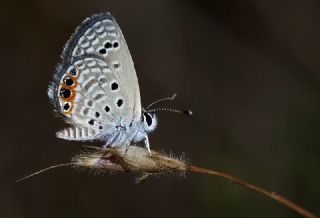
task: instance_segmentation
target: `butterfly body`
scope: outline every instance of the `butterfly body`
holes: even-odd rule
[[[57,132],[57,137],[68,140],[82,141],[99,140],[105,142],[105,146],[128,146],[132,142],[144,142],[149,151],[148,133],[156,129],[157,119],[154,113],[149,113],[141,107],[140,91],[137,77],[132,59],[123,35],[117,23],[110,13],[101,13],[86,19],[76,30],[66,45],[63,51],[61,64],[58,65],[51,84],[49,85],[48,94],[50,99],[58,113],[64,116],[66,120],[71,126],[61,131]]]

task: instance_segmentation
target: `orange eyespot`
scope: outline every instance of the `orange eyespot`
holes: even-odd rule
[[[72,89],[72,90],[76,88],[78,84],[77,79],[76,77],[73,77],[70,75],[66,76],[65,76],[62,81],[61,85],[63,86],[67,86],[69,88],[67,89]]]
[[[59,91],[58,95],[60,96],[60,103],[62,100],[62,110],[63,114],[67,116],[72,116],[73,102],[76,96],[76,89],[78,84],[77,79],[78,79],[77,76],[79,75],[79,71],[75,68],[73,68],[64,76],[60,84]]]
[[[71,77],[67,76],[65,78],[64,76],[63,83],[67,86],[73,86],[74,85],[74,81]]]
[[[65,102],[63,106],[64,113],[65,112],[66,112],[70,110],[71,108],[71,104],[69,102]]]
[[[72,111],[73,107],[72,103],[68,102],[64,102],[63,107],[63,113],[67,116],[72,114]]]
[[[61,98],[68,101],[73,102],[73,101],[75,97],[75,91],[70,89],[67,88],[69,87],[62,86],[60,89],[59,94]]]
[[[78,70],[75,68],[74,68],[70,70],[69,74],[73,77],[77,77],[78,75]]]

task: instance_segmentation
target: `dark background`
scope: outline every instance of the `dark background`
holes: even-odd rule
[[[184,152],[188,160],[197,165],[223,171],[288,197],[314,213],[320,214],[320,157],[320,52],[320,2],[316,0],[300,0],[267,1],[259,0],[225,1],[194,0],[178,1],[167,0],[155,1],[140,0],[114,1],[39,1],[28,1],[8,1],[0,4],[1,50],[1,93],[0,216],[5,218],[64,217],[226,217],[301,217],[290,210],[262,196],[219,178],[188,174],[186,178],[175,176],[169,176],[152,179],[143,184],[134,185],[134,175],[124,174],[97,176],[64,168],[55,170],[16,184],[15,180],[45,166],[66,162],[81,149],[81,143],[63,141],[55,137],[55,132],[65,126],[62,120],[55,118],[46,94],[47,87],[64,44],[76,27],[86,17],[96,12],[109,11],[113,13],[124,33],[134,60],[140,84],[143,105],[176,92],[179,96],[172,106],[193,109],[195,115],[187,118],[171,113],[160,113],[158,130],[150,137],[152,149],[174,153],[177,157]]]

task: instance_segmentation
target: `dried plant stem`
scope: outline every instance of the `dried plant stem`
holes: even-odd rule
[[[139,182],[146,180],[151,175],[156,175],[178,173],[185,173],[187,172],[205,174],[221,177],[248,189],[262,194],[293,210],[298,213],[307,218],[316,218],[318,217],[289,200],[273,192],[268,191],[227,174],[187,164],[184,160],[178,159],[155,151],[151,151],[151,157],[145,148],[134,146],[126,147],[121,146],[114,148],[103,148],[89,147],[95,151],[83,153],[72,158],[71,162],[69,163],[52,166],[34,173],[17,181],[21,181],[48,170],[59,167],[72,166],[77,168],[92,169],[98,172],[132,172],[141,176],[136,180]]]
[[[18,182],[25,180],[29,178],[37,175],[49,170],[61,167],[70,166],[74,166],[74,164],[72,163],[62,163],[64,164],[59,164],[45,168],[29,175],[24,177],[17,180],[15,181]]]
[[[246,188],[262,194],[268,197],[273,199],[281,204],[282,204],[290,208],[305,217],[310,218],[316,218],[318,217],[306,210],[289,200],[279,195],[274,192],[270,192],[263,189],[252,184],[251,184],[239,179],[227,174],[199,167],[191,165],[188,167],[188,171],[190,172],[204,174],[212,175],[214,176],[221,177],[230,181]]]

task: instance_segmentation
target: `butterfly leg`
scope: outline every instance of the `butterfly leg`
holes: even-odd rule
[[[150,144],[149,143],[148,137],[146,134],[144,142],[145,143],[145,147],[146,147],[148,151],[150,156],[151,156]]]
[[[138,184],[143,182],[146,181],[146,180],[149,176],[149,174],[144,174],[140,176],[141,177],[136,178],[135,183]]]
[[[111,135],[109,136],[105,145],[104,144],[104,148],[109,147],[115,147],[121,145],[119,144],[119,140],[121,137],[121,133],[122,135],[121,131],[117,131],[115,132]]]

